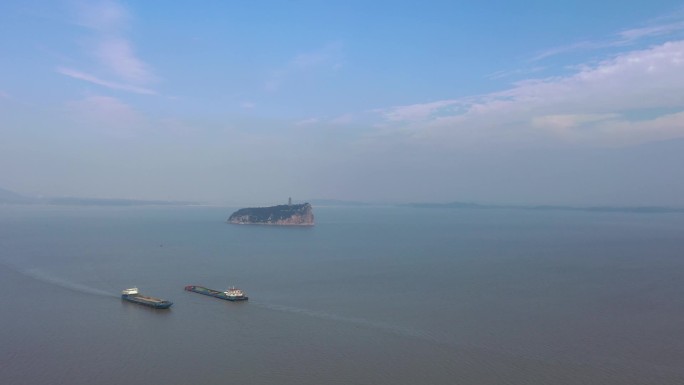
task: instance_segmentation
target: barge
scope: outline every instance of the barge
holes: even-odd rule
[[[142,295],[139,292],[138,288],[130,288],[122,291],[121,299],[135,303],[155,308],[156,309],[167,309],[173,304],[172,302],[156,298]]]
[[[232,301],[245,301],[249,299],[242,290],[233,287],[225,291],[220,291],[209,289],[205,287],[199,286],[190,285],[185,287],[185,290],[225,300]]]

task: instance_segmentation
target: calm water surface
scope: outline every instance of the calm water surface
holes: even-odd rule
[[[684,214],[577,213],[556,211],[532,212],[509,210],[445,210],[401,208],[315,208],[317,224],[313,229],[229,225],[224,222],[233,209],[212,207],[156,208],[78,208],[0,206],[0,384],[14,384],[396,384],[683,384],[684,374]],[[183,291],[188,283],[222,289],[234,284],[249,293],[249,303],[230,303]],[[174,301],[170,311],[159,311],[120,301],[119,290],[138,285],[143,293]]]

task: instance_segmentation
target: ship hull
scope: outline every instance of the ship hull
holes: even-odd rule
[[[224,300],[234,302],[245,301],[249,300],[247,296],[237,297],[232,297],[228,296],[223,292],[218,291],[199,286],[194,286],[190,285],[185,287],[185,290],[193,292],[200,294],[209,296]]]
[[[173,304],[172,302],[158,299],[149,297],[145,297],[137,295],[127,295],[125,294],[121,296],[122,300],[150,307],[157,309],[166,309],[170,308]]]

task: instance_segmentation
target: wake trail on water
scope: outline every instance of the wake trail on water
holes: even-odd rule
[[[489,353],[494,353],[511,357],[523,357],[536,360],[545,360],[544,356],[535,356],[525,355],[516,351],[455,341],[448,336],[437,333],[432,333],[419,329],[399,326],[383,322],[355,317],[347,317],[325,312],[289,306],[258,302],[249,300],[254,305],[271,310],[303,315],[315,318],[351,324],[392,334],[403,337],[414,338],[446,347],[470,351],[475,351]]]
[[[65,279],[59,277],[36,268],[26,269],[22,269],[4,262],[0,262],[1,264],[18,273],[41,282],[53,285],[80,293],[100,296],[117,298],[116,294],[99,289]]]
[[[362,318],[342,316],[326,312],[288,306],[265,303],[258,302],[254,302],[250,300],[253,304],[263,308],[284,312],[305,315],[311,317],[357,325],[382,331],[406,337],[418,338],[426,341],[435,342],[443,342],[443,340],[425,331],[417,329],[398,326],[387,323]]]
[[[511,349],[504,349],[496,347],[456,342],[451,340],[446,336],[441,336],[418,329],[398,326],[383,322],[374,321],[362,318],[342,316],[330,313],[288,306],[257,302],[250,300],[251,304],[271,310],[303,315],[320,319],[340,322],[351,324],[392,334],[403,337],[414,338],[442,346],[467,352],[492,355],[493,354],[511,358],[541,362],[545,362],[549,361],[547,357],[543,355],[530,352],[523,352]],[[470,358],[474,360],[477,358]]]
[[[566,357],[559,357],[551,360],[543,351],[539,352],[498,347],[490,345],[472,344],[452,341],[446,336],[441,336],[418,329],[398,326],[383,322],[374,321],[362,318],[341,316],[327,312],[261,302],[250,300],[249,302],[259,307],[271,310],[303,315],[315,318],[351,324],[400,336],[414,338],[444,346],[491,357],[501,356],[510,359],[526,360],[524,362],[554,363],[563,362],[575,365],[594,365],[598,362],[605,362],[614,365],[643,365],[647,368],[652,368],[677,374],[683,373],[678,369],[662,365],[656,365],[630,361],[626,364],[619,360],[598,356],[593,356],[582,359]],[[491,365],[491,363],[484,362],[474,356],[472,363]],[[468,355],[461,358],[467,360]]]

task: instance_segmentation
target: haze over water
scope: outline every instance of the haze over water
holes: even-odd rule
[[[304,228],[229,225],[224,222],[233,208],[207,207],[113,208],[0,207],[0,278],[2,321],[0,332],[0,383],[11,384],[347,384],[684,384],[684,279],[684,215],[502,210],[443,210],[384,207],[350,208],[315,207],[317,226]],[[182,291],[189,283],[222,290],[234,284],[251,296],[247,303],[230,303]],[[158,311],[119,300],[119,290],[138,285],[143,293],[174,301],[170,311]]]

